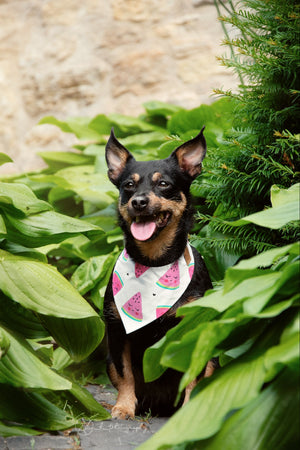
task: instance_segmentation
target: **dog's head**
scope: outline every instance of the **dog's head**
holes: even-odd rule
[[[138,246],[146,251],[147,243],[150,250],[156,248],[156,254],[160,253],[158,247],[164,246],[166,242],[170,244],[171,240],[175,237],[180,222],[188,206],[189,192],[190,185],[194,178],[201,173],[201,164],[206,152],[206,143],[203,134],[204,127],[196,137],[180,146],[166,159],[151,161],[136,161],[132,154],[117,140],[112,130],[106,146],[106,159],[108,167],[108,175],[112,183],[116,185],[120,192],[119,203],[119,211],[122,227],[127,238],[133,238]]]

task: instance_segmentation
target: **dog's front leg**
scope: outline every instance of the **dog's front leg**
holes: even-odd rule
[[[182,406],[189,402],[189,398],[190,400],[190,395],[192,391],[197,384],[197,379],[196,379],[189,383],[185,389],[185,393],[184,400]]]
[[[208,362],[205,368],[203,376],[199,379],[210,377],[214,372],[218,364],[215,359],[209,361]],[[191,392],[198,383],[199,380],[196,379],[189,383],[185,389],[185,395],[184,400],[182,406],[186,404],[189,401]]]
[[[135,394],[135,385],[134,376],[132,370],[130,350],[130,344],[127,342],[124,347],[124,350],[122,355],[123,371],[122,375],[119,374],[113,362],[110,363],[109,368],[109,375],[114,385],[118,391],[118,395],[116,405],[112,409],[112,417],[118,419],[123,419],[134,418],[137,401]]]

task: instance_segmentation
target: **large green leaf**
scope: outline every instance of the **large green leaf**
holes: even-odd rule
[[[206,322],[213,319],[217,315],[216,311],[204,308],[202,308],[200,312],[198,308],[198,314],[190,314],[175,327],[168,331],[165,337],[152,346],[147,349],[144,355],[143,362],[143,366],[145,381],[149,382],[154,380],[160,376],[167,369],[161,363],[162,356],[166,348],[170,343],[181,342],[187,330],[193,330],[203,322]],[[185,356],[189,358],[189,355]]]
[[[104,325],[101,319],[86,301],[80,295],[74,287],[53,267],[47,264],[10,254],[0,249],[0,270],[2,274],[0,281],[0,288],[6,295],[22,305],[22,306],[38,313],[43,324],[62,347],[76,360],[80,360],[88,356],[102,340],[104,333]]]
[[[5,236],[7,232],[7,231],[6,227],[5,222],[2,215],[0,215],[0,238],[5,237]]]
[[[45,316],[40,315],[39,317],[44,325],[49,331],[57,343],[66,350],[74,361],[80,361],[84,359],[88,356],[95,350],[102,340],[104,335],[105,329],[104,324],[100,317],[97,315],[93,317],[86,317],[82,319],[69,319],[57,317]]]
[[[110,255],[104,255],[93,257],[81,264],[74,273],[71,278],[71,282],[81,295],[83,295],[90,290],[102,279],[109,273],[110,274],[112,268],[115,262],[117,254],[112,254]]]
[[[249,223],[253,223],[260,226],[275,229],[283,228],[282,227],[290,222],[299,220],[300,215],[300,211],[299,202],[289,202],[291,203],[284,204],[262,211],[250,215],[236,221],[230,222],[226,222],[232,226],[241,226],[245,225]]]
[[[84,117],[76,117],[70,118],[65,121],[61,121],[57,119],[53,116],[47,116],[40,120],[38,124],[49,124],[54,125],[58,127],[63,131],[69,133],[74,133],[79,139],[90,140],[97,140],[101,139],[101,135],[93,128],[89,126],[91,119]]]
[[[158,116],[169,117],[171,116],[175,113],[183,109],[182,107],[176,105],[163,102],[159,101],[155,100],[157,101],[149,101],[144,103],[143,105],[146,111],[149,116]]]
[[[286,189],[280,188],[276,185],[271,186],[271,202],[273,207],[275,207],[283,205],[287,203],[296,202],[300,203],[300,183],[299,183],[292,185],[290,188]]]
[[[121,143],[128,149],[134,153],[135,151],[140,150],[136,153],[142,154],[149,155],[149,149],[157,149],[161,144],[165,142],[166,138],[166,134],[158,131],[153,131],[155,132],[143,133],[135,134],[122,139],[120,139]]]
[[[69,391],[71,395],[73,395],[76,400],[77,410],[78,408],[78,413],[82,415],[83,412],[85,412],[85,417],[87,417],[86,412],[88,412],[88,417],[92,416],[93,420],[102,420],[109,419],[111,416],[109,412],[104,409],[102,405],[97,402],[92,395],[88,390],[83,388],[79,385],[77,383],[73,383],[72,389]]]
[[[113,124],[112,120],[110,120],[107,116],[103,114],[99,114],[90,121],[89,127],[93,130],[94,130],[101,135],[109,135]]]
[[[198,133],[204,125],[208,128],[211,126],[217,134],[223,135],[223,131],[231,127],[232,119],[232,112],[233,104],[226,99],[221,99],[210,105],[202,105],[199,107],[188,111],[186,110],[179,111],[172,116],[168,123],[168,129],[171,134],[183,135],[183,134],[192,130],[198,130]]]
[[[38,435],[42,433],[41,431],[34,430],[28,427],[13,425],[10,426],[5,424],[1,421],[0,422],[0,436],[4,437],[15,436],[27,436]]]
[[[1,313],[0,318],[0,324],[9,329],[13,330],[28,339],[39,339],[45,338],[49,336],[49,332],[47,332],[36,315],[29,309],[24,308],[21,304],[12,300],[1,292],[0,293],[0,309]]]
[[[260,450],[287,449],[297,448],[300,438],[299,434],[300,432],[299,425],[300,421],[299,412],[299,390],[298,375],[287,369],[274,383],[270,385],[255,399],[244,408],[232,415],[218,434],[207,440],[193,444],[193,449],[206,450],[229,450],[236,449],[251,450],[255,449]]]
[[[9,297],[23,306],[39,313],[52,316],[79,319],[98,316],[95,312],[70,283],[53,267],[38,261],[32,260],[0,250],[0,289]]]
[[[0,182],[0,207],[7,211],[20,216],[27,216],[36,213],[53,209],[50,204],[37,198],[30,188],[23,184],[12,183],[8,183]]]
[[[26,341],[19,338],[17,335],[10,331],[2,329],[2,333],[7,336],[10,342],[10,346],[6,354],[0,361],[0,384],[9,384],[16,387],[29,388],[38,388],[60,390],[69,389],[73,386],[69,381],[59,375],[52,370],[38,358],[32,349]]]
[[[127,136],[133,134],[144,132],[149,132],[154,131],[159,129],[159,128],[144,121],[138,118],[123,115],[114,113],[107,116],[105,121],[103,115],[96,116],[90,123],[89,127],[101,133],[109,134],[110,128],[114,127],[115,134],[118,138]]]
[[[57,171],[55,175],[39,175],[34,177],[35,180],[52,182],[65,189],[70,190],[79,195],[83,200],[88,201],[95,205],[97,208],[101,209],[105,208],[114,201],[117,196],[117,190],[110,182],[105,172],[99,173],[95,172],[94,166],[88,165],[76,166],[70,167]],[[102,168],[106,166],[104,162],[102,162]]]
[[[45,263],[48,261],[46,256],[45,249],[44,247],[38,249],[30,247],[30,248],[24,246],[8,240],[7,240],[3,242],[2,249],[13,254],[14,254],[26,257],[30,259],[35,259]]]
[[[5,356],[8,350],[10,345],[10,341],[8,336],[6,332],[0,326],[0,359]],[[1,364],[1,360],[0,362]]]
[[[191,355],[190,365],[186,369],[180,383],[180,391],[181,391],[200,374],[203,369],[205,368],[206,364],[213,356],[214,349],[229,335],[236,325],[233,323],[228,323],[220,321],[213,321],[202,325],[197,339],[192,347],[187,351],[190,351]],[[162,361],[164,364],[164,358],[167,352],[165,352]],[[170,346],[166,351],[170,352]]]
[[[26,426],[35,427],[41,430],[54,430],[67,429],[80,424],[78,419],[73,417],[70,413],[56,406],[40,394],[27,392],[4,384],[0,384],[0,396],[1,400],[0,405],[0,419],[3,419],[8,422],[24,424]]]
[[[225,293],[223,290],[216,291],[194,302],[190,307],[193,308],[200,306],[212,308],[220,312],[224,311],[238,301],[244,301],[249,298],[257,298],[260,304],[263,305],[269,301],[277,290],[276,281],[280,279],[281,275],[280,273],[275,272],[273,273],[261,274],[260,276],[252,277],[241,281],[238,285],[228,292]],[[189,306],[187,305],[181,309],[182,311]]]
[[[103,230],[93,224],[52,211],[46,211],[23,218],[15,218],[14,216],[7,214],[6,218],[12,227],[8,228],[8,238],[12,241],[25,245],[28,247],[37,247],[47,245],[47,244],[60,242],[71,236],[81,233],[96,233],[100,235],[103,234]]]
[[[77,165],[84,165],[91,164],[94,159],[92,156],[85,155],[81,153],[69,152],[54,152],[50,151],[48,152],[40,152],[38,153],[42,158],[48,165],[52,170],[58,170],[68,166]]]
[[[224,282],[224,292],[228,292],[230,290],[235,286],[242,281],[257,275],[261,273],[262,275],[266,273],[266,269],[276,263],[281,259],[287,255],[290,255],[290,258],[293,259],[299,254],[299,243],[295,243],[283,247],[275,248],[259,254],[251,258],[243,260],[233,267],[232,267],[227,270]],[[260,268],[266,268],[263,272]]]
[[[231,226],[242,226],[251,223],[273,229],[278,229],[292,221],[299,221],[300,217],[300,185],[299,183],[292,186],[288,189],[279,189],[277,186],[273,186],[271,192],[271,196],[273,207],[250,215],[236,221],[228,222]]]
[[[60,371],[67,367],[73,363],[73,359],[70,356],[62,347],[59,347],[54,350],[53,355],[53,359],[52,366],[54,370]]]

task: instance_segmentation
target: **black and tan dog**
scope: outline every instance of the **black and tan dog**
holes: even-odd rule
[[[201,164],[206,152],[206,144],[202,129],[198,136],[180,146],[167,159],[143,162],[135,160],[129,151],[116,139],[113,130],[106,146],[106,157],[109,179],[119,190],[119,222],[125,237],[125,250],[122,255],[125,262],[131,261],[132,266],[139,269],[132,278],[139,278],[142,288],[144,283],[150,297],[142,301],[151,303],[151,294],[156,301],[159,296],[162,304],[168,303],[167,295],[179,287],[178,265],[176,261],[181,260],[188,269],[192,268],[187,286],[172,306],[156,307],[161,312],[144,325],[137,323],[142,321],[141,303],[143,295],[140,291],[121,307],[117,305],[116,298],[120,289],[126,293],[127,288],[122,277],[131,276],[126,265],[124,275],[120,276],[115,267],[106,291],[104,303],[104,315],[106,320],[109,352],[108,361],[108,373],[112,383],[118,391],[117,403],[112,410],[112,418],[129,418],[150,410],[154,415],[169,415],[173,413],[179,383],[182,373],[169,368],[158,380],[148,383],[144,382],[142,363],[145,350],[163,337],[168,330],[176,325],[180,319],[176,317],[176,308],[202,296],[207,289],[211,288],[211,283],[206,267],[199,253],[188,244],[188,234],[192,225],[193,212],[191,207],[189,190],[191,183],[201,172]],[[147,269],[152,269],[159,272],[161,266],[167,274],[173,270],[174,276],[156,284],[156,289],[163,288],[162,295],[156,292],[151,293],[146,281]],[[189,385],[179,405],[186,402],[193,385]],[[136,329],[126,329],[124,325],[126,319],[136,325]],[[213,367],[209,363],[206,369],[206,376]],[[123,312],[125,319],[120,319]]]

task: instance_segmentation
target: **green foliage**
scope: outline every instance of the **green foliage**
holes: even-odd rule
[[[113,266],[123,244],[122,234],[116,223],[116,209],[117,191],[107,178],[104,156],[104,145],[112,125],[123,143],[140,159],[164,158],[184,140],[195,136],[206,121],[207,127],[206,135],[212,146],[218,144],[225,126],[230,126],[229,112],[232,108],[226,99],[209,106],[204,105],[191,111],[159,102],[150,102],[145,105],[146,113],[139,118],[117,115],[98,115],[95,119],[75,118],[63,122],[51,117],[45,118],[40,122],[54,124],[66,132],[73,132],[80,140],[72,152],[44,152],[40,155],[49,166],[45,170],[9,178],[0,182],[0,351],[0,435],[35,434],[40,430],[52,430],[68,428],[80,424],[80,420],[85,418],[104,419],[110,416],[78,383],[105,381],[104,357],[101,351],[91,355],[99,345],[104,333],[104,326],[101,318],[104,292]],[[0,161],[9,162],[4,156]]]
[[[70,356],[71,360],[80,361],[92,353],[102,340],[104,333],[104,325],[98,314],[68,281],[51,265],[47,263],[47,246],[60,243],[71,237],[85,237],[105,234],[96,225],[57,213],[48,202],[38,199],[29,187],[20,183],[7,183],[1,182],[0,187],[1,235],[0,264],[0,399],[0,433],[5,436],[19,434],[35,434],[40,430],[53,430],[62,429],[81,424],[81,419],[95,417],[101,420],[110,416],[95,400],[86,397],[85,390],[67,377],[53,369],[53,338]],[[81,405],[78,409],[78,397],[83,397]],[[61,397],[65,397],[65,404],[61,403]],[[67,404],[68,411],[64,411]]]
[[[220,11],[225,9],[228,14],[220,18],[226,32],[225,44],[231,48],[231,58],[221,57],[221,63],[234,70],[240,75],[241,83],[237,92],[216,90],[216,92],[234,101],[235,107],[233,121],[235,129],[227,133],[226,139],[219,148],[214,150],[214,156],[205,160],[205,175],[196,181],[193,187],[193,194],[205,198],[210,206],[210,213],[198,216],[200,226],[207,225],[206,232],[199,236],[198,245],[203,252],[213,254],[220,249],[239,255],[251,256],[258,252],[276,245],[284,245],[295,240],[296,228],[278,230],[268,234],[260,226],[252,225],[238,233],[235,227],[230,227],[229,222],[264,209],[270,206],[269,193],[272,185],[277,185],[281,188],[287,188],[299,181],[300,161],[300,137],[299,133],[300,111],[299,101],[300,71],[299,54],[300,50],[299,5],[297,1],[271,0],[265,2],[258,0],[239,1],[235,9],[232,2],[225,3],[215,0]],[[231,27],[235,30],[229,34],[226,27]]]

